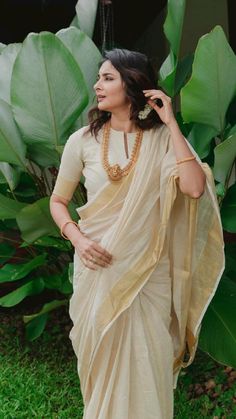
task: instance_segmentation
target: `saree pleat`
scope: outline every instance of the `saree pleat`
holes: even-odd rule
[[[194,358],[202,317],[216,289],[224,267],[224,257],[222,231],[211,172],[207,165],[201,164],[207,176],[206,192],[198,201],[183,195],[178,189],[178,174],[175,157],[169,134],[164,126],[152,137],[148,132],[144,133],[139,159],[135,167],[122,182],[114,184],[107,183],[92,200],[79,210],[81,231],[113,254],[114,262],[109,268],[92,271],[85,267],[75,253],[74,266],[73,292],[69,310],[73,325],[69,335],[78,360],[78,370],[85,407],[83,419],[171,419],[173,415],[173,392],[181,366],[188,366]],[[190,355],[188,361],[183,358],[186,352]]]
[[[171,277],[164,275],[168,270],[167,261],[159,264],[158,268],[127,310],[123,312],[105,335],[102,341],[93,363],[93,367],[90,372],[90,384],[93,388],[91,398],[84,413],[86,419],[91,417],[116,419],[121,418],[140,419],[144,417],[153,418],[172,418],[172,404],[173,375],[171,366],[173,362],[173,352],[171,338],[169,331],[171,299]],[[170,395],[167,399],[166,392]],[[153,324],[157,325],[153,330]]]

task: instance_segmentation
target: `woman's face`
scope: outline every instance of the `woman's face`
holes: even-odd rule
[[[109,60],[106,60],[102,65],[99,70],[98,79],[94,86],[97,98],[99,110],[113,112],[119,110],[123,110],[129,107],[129,102],[126,95],[125,88],[125,84],[121,78],[120,74],[113,66]]]

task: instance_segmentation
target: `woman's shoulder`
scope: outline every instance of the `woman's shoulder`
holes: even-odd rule
[[[69,135],[68,141],[76,142],[77,141],[81,141],[85,139],[86,137],[91,136],[89,129],[89,128],[88,124],[87,126],[84,126],[78,129]]]
[[[68,147],[73,147],[76,149],[83,147],[85,141],[92,137],[90,132],[89,130],[89,126],[87,125],[88,126],[84,126],[71,133],[67,140],[66,145]]]

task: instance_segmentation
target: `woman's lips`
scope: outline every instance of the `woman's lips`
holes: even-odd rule
[[[104,98],[105,100],[105,96],[97,96],[97,101],[99,102],[103,100]]]

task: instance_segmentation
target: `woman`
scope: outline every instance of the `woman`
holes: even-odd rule
[[[85,407],[84,419],[169,419],[173,417],[173,393],[180,368],[192,362],[196,348],[202,318],[218,284],[224,265],[222,232],[211,172],[207,165],[203,164],[182,135],[173,114],[170,98],[156,88],[155,76],[147,59],[142,53],[115,49],[106,53],[100,67],[97,81],[94,87],[97,98],[97,107],[89,112],[90,124],[72,134],[65,147],[57,180],[51,200],[51,213],[63,236],[71,241],[75,249],[74,265],[73,293],[70,303],[70,315],[74,325],[69,335],[78,360],[78,370]],[[83,172],[88,196],[87,204],[78,209],[80,219],[79,226],[71,220],[67,207]]]

